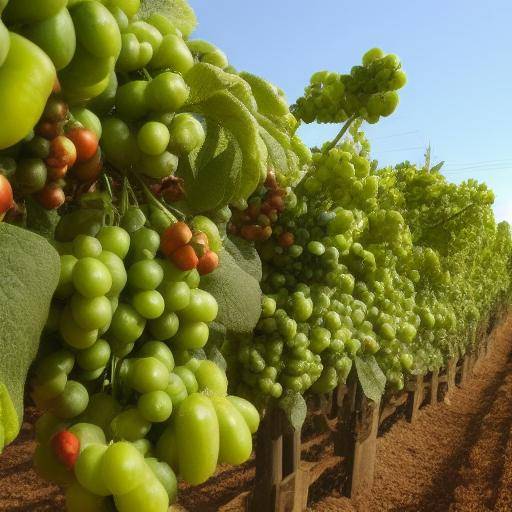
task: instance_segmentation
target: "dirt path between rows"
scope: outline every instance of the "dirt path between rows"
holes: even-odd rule
[[[475,367],[474,374],[464,387],[456,389],[444,402],[423,408],[417,421],[412,425],[403,420],[398,421],[378,442],[377,462],[375,484],[372,492],[354,502],[330,492],[327,481],[314,492],[319,500],[310,508],[311,512],[512,512],[512,315],[495,333],[488,355]],[[31,459],[34,448],[33,433],[34,412],[28,409],[21,435],[14,445],[8,447],[0,458],[0,511],[19,512],[63,511],[63,498],[59,489],[42,481],[31,468]],[[226,468],[204,485],[197,488],[182,489],[182,502],[190,512],[215,512],[239,493],[250,489],[254,475],[254,466],[252,460],[240,468]],[[230,512],[244,509],[235,507]]]
[[[310,509],[315,512],[499,512],[512,511],[512,439],[510,435],[512,423],[512,317],[497,329],[488,355],[475,367],[474,374],[464,387],[456,389],[445,402],[423,408],[417,421],[412,425],[404,421],[397,422],[386,435],[378,439],[376,476],[373,491],[355,502],[335,495],[323,498]]]

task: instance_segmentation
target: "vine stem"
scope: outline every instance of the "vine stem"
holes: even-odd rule
[[[136,179],[139,183],[144,192],[145,195],[149,203],[150,203],[154,206],[159,209],[174,223],[178,222],[178,219],[159,201],[156,198],[141,178],[134,172],[131,173]]]
[[[346,133],[350,127],[353,122],[357,119],[357,115],[355,114],[354,114],[346,121],[339,132],[336,136],[329,144],[325,149],[326,152],[334,148]]]

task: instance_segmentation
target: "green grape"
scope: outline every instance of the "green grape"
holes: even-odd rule
[[[186,282],[182,281],[172,282],[164,282],[161,289],[161,292],[165,302],[166,309],[171,312],[177,312],[182,310],[188,306],[190,302],[191,292],[189,287]]]
[[[170,138],[169,129],[163,124],[155,121],[151,121],[144,124],[140,129],[137,136],[137,141],[140,149],[146,154],[156,156],[162,154],[166,149],[169,143]]]
[[[142,416],[148,421],[155,423],[158,423],[166,421],[172,413],[173,403],[170,396],[164,391],[158,390],[150,392],[141,395],[137,403],[137,407]]]
[[[100,297],[107,294],[110,290],[112,285],[112,278],[108,269],[100,260],[90,257],[86,257],[78,260],[74,266],[72,273],[72,279],[75,289],[82,295],[89,298]]]
[[[139,339],[143,332],[146,324],[146,320],[131,306],[124,303],[120,303],[113,316],[109,332],[116,339],[123,344],[127,344],[132,343]]]
[[[113,252],[103,251],[98,258],[107,268],[109,270],[112,280],[112,285],[108,294],[109,297],[114,297],[120,294],[126,285],[127,281],[127,274],[122,259]]]
[[[109,446],[103,457],[101,465],[101,479],[112,494],[117,495],[125,495],[139,486],[144,480],[147,469],[143,457],[133,445],[127,442],[121,441]]]
[[[128,253],[130,246],[130,236],[123,228],[116,226],[103,226],[97,234],[97,238],[101,244],[104,251],[116,254],[119,258],[124,259]]]
[[[218,305],[214,297],[207,292],[199,289],[192,289],[190,295],[190,301],[187,307],[180,311],[179,310],[180,318],[188,321],[209,322],[215,320],[218,312]]]
[[[79,483],[83,488],[92,493],[99,496],[108,496],[110,492],[101,478],[101,466],[104,454],[107,450],[107,446],[99,444],[91,444],[82,451],[75,465],[74,470],[75,475]]]
[[[149,107],[153,110],[159,112],[173,112],[182,107],[186,101],[189,95],[189,89],[182,77],[176,73],[168,72],[164,72],[155,77],[148,85],[146,91],[146,100]]]
[[[114,438],[130,441],[133,441],[144,438],[148,433],[151,427],[151,423],[142,415],[140,409],[134,408],[130,408],[121,412],[113,418],[110,424],[110,429],[113,434]]]
[[[79,327],[85,330],[89,330],[101,329],[110,323],[112,316],[112,310],[110,301],[105,297],[99,297],[89,298],[83,297],[76,293],[71,299],[70,305],[73,318]]]
[[[128,271],[128,284],[133,287],[142,290],[153,290],[157,288],[162,281],[164,275],[162,267],[155,260],[142,260],[133,264]]]
[[[138,350],[137,355],[140,357],[154,357],[164,364],[170,372],[174,369],[174,358],[172,352],[166,344],[160,341],[148,341]]]
[[[73,270],[78,260],[75,256],[66,254],[60,257],[60,273],[59,282],[55,294],[56,298],[65,299],[71,296],[74,292],[73,279],[72,281]]]
[[[168,340],[176,335],[178,331],[180,323],[179,319],[175,313],[168,313],[166,312],[158,318],[153,320],[150,320],[148,324],[151,335],[158,340],[163,341]]]
[[[66,419],[74,418],[86,410],[89,399],[89,395],[85,387],[78,382],[72,380],[68,380],[62,393],[48,402],[48,410],[53,414],[59,418]]]
[[[203,322],[188,322],[184,323],[181,323],[177,332],[172,340],[173,346],[178,347],[176,348],[189,350],[203,348],[207,343],[209,335],[209,329],[207,324]]]
[[[155,458],[146,458],[145,461],[153,473],[165,489],[168,495],[170,504],[174,503],[177,499],[178,488],[178,484],[176,476],[170,465],[162,461],[159,461]]]
[[[73,242],[73,253],[78,259],[87,257],[96,258],[101,254],[102,250],[102,245],[98,239],[87,235],[78,235]]]
[[[129,375],[129,381],[131,386],[137,391],[141,393],[148,393],[152,391],[163,390],[167,388],[169,381],[169,372],[164,363],[154,357],[151,356],[138,359],[135,360],[130,368]]]
[[[128,82],[117,89],[115,101],[117,114],[125,120],[135,120],[140,119],[146,116],[148,112],[148,105],[146,99],[146,91],[148,82],[141,80]]]
[[[111,351],[110,346],[106,340],[98,339],[94,345],[84,350],[79,351],[76,358],[78,364],[83,370],[92,371],[104,368],[110,359]]]
[[[147,319],[154,319],[158,318],[163,314],[165,307],[165,303],[161,294],[155,290],[137,292],[132,299],[132,304],[136,311],[142,316]]]

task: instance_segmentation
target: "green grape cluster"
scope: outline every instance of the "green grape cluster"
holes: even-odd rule
[[[380,48],[372,48],[363,57],[361,66],[354,66],[349,74],[341,74],[327,71],[323,71],[313,74],[303,96],[297,100],[294,110],[295,116],[306,123],[318,122],[323,123],[337,123],[344,122],[353,117],[362,118],[370,123],[376,123],[381,117],[386,117],[392,114],[398,105],[399,97],[396,91],[406,85],[406,76],[396,55],[390,54],[386,55]]]
[[[336,147],[313,153],[313,165],[294,192],[296,201],[288,204],[273,230],[271,238],[257,245],[264,267],[262,286],[265,295],[261,318],[254,335],[228,342],[226,352],[241,368],[236,377],[240,386],[239,391],[251,397],[279,397],[284,390],[324,393],[332,390],[337,384],[346,380],[355,358],[375,357],[391,386],[397,389],[404,387],[405,375],[412,370],[415,360],[413,347],[422,320],[415,310],[415,283],[403,268],[412,251],[411,235],[400,212],[380,207],[378,199],[379,179],[367,157],[367,145],[357,126],[353,130],[353,140],[347,140]]]
[[[192,484],[202,483],[214,473],[218,463],[240,464],[250,457],[252,450],[252,435],[258,428],[259,416],[253,405],[239,397],[227,396],[228,381],[225,372],[215,363],[207,359],[203,349],[208,341],[210,325],[217,317],[218,307],[215,297],[200,288],[200,275],[197,269],[182,270],[163,256],[166,238],[172,230],[171,218],[159,209],[128,207],[118,226],[112,225],[81,227],[90,233],[74,236],[71,242],[56,243],[61,259],[61,273],[44,336],[41,353],[32,370],[31,391],[37,406],[45,412],[36,427],[39,444],[35,457],[36,470],[45,478],[65,486],[68,511],[80,510],[80,502],[90,503],[95,511],[114,504],[117,510],[129,512],[139,509],[162,512],[177,498],[177,475]],[[76,439],[77,451],[74,458],[57,444],[62,434],[70,442]],[[205,217],[198,217],[195,223],[206,226]],[[197,445],[205,447],[206,451],[196,450]]]

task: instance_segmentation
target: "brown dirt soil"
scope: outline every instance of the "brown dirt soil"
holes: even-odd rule
[[[317,483],[311,493],[315,503],[311,504],[310,512],[512,512],[512,367],[512,315],[496,332],[488,354],[475,368],[473,377],[462,387],[457,389],[441,403],[423,408],[414,424],[399,419],[378,442],[377,461],[374,489],[356,501],[350,501],[331,490],[341,485],[341,467],[336,467]],[[31,459],[35,444],[32,438],[35,415],[33,409],[28,409],[21,434],[16,443],[6,449],[0,460],[0,511],[63,511],[63,499],[58,487],[46,485],[31,468]],[[215,476],[206,483],[195,488],[181,486],[181,503],[190,512],[242,512],[244,497],[251,488],[254,476],[254,460],[238,468],[221,467]],[[314,460],[331,456],[331,446],[325,434],[312,438],[304,447],[303,459]]]

